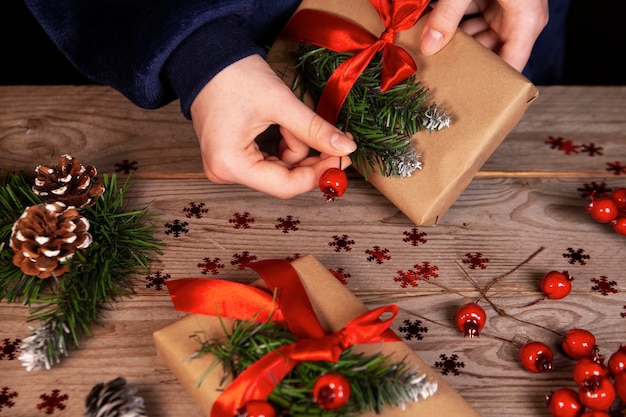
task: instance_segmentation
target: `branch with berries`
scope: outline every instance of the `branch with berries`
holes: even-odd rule
[[[49,369],[69,353],[70,347],[78,347],[81,338],[90,334],[90,325],[104,316],[102,312],[107,303],[132,293],[132,275],[148,269],[151,252],[159,251],[162,245],[153,235],[153,228],[146,210],[125,211],[124,196],[130,185],[130,180],[118,187],[116,176],[102,175],[102,182],[98,182],[96,169],[92,166],[85,166],[69,155],[62,155],[55,166],[37,166],[35,181],[24,173],[4,173],[0,178],[0,299],[30,306],[27,321],[38,321],[39,325],[32,329],[33,334],[22,341],[19,358],[28,371],[41,368]]]

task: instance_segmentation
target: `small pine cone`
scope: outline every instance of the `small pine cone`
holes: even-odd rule
[[[19,219],[14,223],[10,240],[10,247],[14,250],[13,263],[21,269],[25,274],[42,278],[47,278],[53,274],[59,276],[66,272],[68,267],[63,262],[72,257],[77,250],[86,248],[92,243],[92,237],[88,232],[90,225],[87,219],[80,215],[74,207],[67,208],[63,203],[58,203],[42,204],[28,207]]]
[[[68,155],[62,155],[59,159],[56,167],[49,167],[41,165],[35,169],[37,176],[35,180],[35,184],[32,189],[35,194],[45,198],[47,203],[59,201],[71,207],[75,207],[80,208],[86,206],[92,205],[95,201],[104,191],[104,186],[96,181],[97,169],[92,166],[84,166],[80,164],[79,160]]]
[[[100,383],[94,386],[88,395],[85,402],[86,410],[84,417],[147,417],[145,411],[143,398],[136,396],[137,391],[137,387],[131,384],[127,384],[125,378],[119,377],[106,383]]]

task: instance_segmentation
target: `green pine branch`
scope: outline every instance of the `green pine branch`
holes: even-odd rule
[[[429,103],[428,90],[417,81],[414,75],[384,93],[380,89],[380,79],[382,64],[381,56],[378,54],[359,77],[349,93],[340,111],[336,124],[339,129],[352,133],[357,144],[357,149],[351,156],[353,164],[365,177],[376,168],[385,176],[409,176],[417,169],[421,168],[421,162],[410,138],[417,132],[439,130],[449,126],[450,120],[444,109],[433,103]],[[305,92],[310,92],[316,103],[328,80],[337,67],[352,55],[309,45],[301,45],[301,49],[296,54],[299,73],[293,88]]]
[[[101,176],[105,191],[91,207],[81,209],[81,214],[89,221],[93,242],[89,247],[76,253],[68,262],[69,270],[59,277],[53,276],[46,279],[26,275],[12,263],[13,252],[9,246],[12,226],[27,206],[38,204],[43,201],[31,191],[32,180],[21,172],[10,175],[4,175],[0,189],[0,300],[23,303],[31,307],[27,321],[39,321],[39,327],[33,329],[33,335],[25,339],[21,347],[22,352],[30,352],[32,365],[44,365],[48,368],[68,353],[68,346],[79,347],[81,338],[90,335],[90,326],[99,321],[110,303],[133,293],[133,284],[137,274],[147,271],[152,254],[160,251],[162,245],[154,235],[154,226],[146,210],[125,211],[125,195],[131,184],[129,178],[119,187],[115,174]]]
[[[268,399],[277,409],[277,415],[285,414],[293,417],[316,416],[324,417],[355,416],[372,410],[380,414],[385,408],[417,401],[419,396],[425,397],[433,393],[434,388],[418,370],[404,361],[393,362],[390,358],[379,353],[371,355],[356,353],[350,348],[343,352],[337,364],[325,361],[313,362],[300,362],[294,368],[277,386]],[[237,377],[240,373],[267,353],[298,340],[295,336],[284,327],[273,322],[257,323],[250,321],[235,321],[231,331],[224,333],[228,336],[223,340],[203,340],[199,334],[192,336],[200,342],[200,347],[192,357],[200,357],[208,353],[215,356],[217,361],[205,372],[205,376],[221,363],[224,373],[223,383],[227,376]],[[325,410],[312,404],[312,389],[317,379],[322,375],[329,372],[338,373],[347,378],[350,383],[352,392],[350,400],[347,405],[338,410]]]

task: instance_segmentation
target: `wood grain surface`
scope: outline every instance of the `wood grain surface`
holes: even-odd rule
[[[151,417],[200,417],[200,411],[155,353],[151,333],[184,316],[173,309],[167,290],[149,285],[155,272],[173,278],[205,276],[199,264],[218,258],[223,265],[216,277],[248,282],[256,278],[250,270],[240,269],[235,258],[246,252],[257,259],[290,258],[309,253],[315,255],[327,268],[346,272],[347,287],[370,307],[396,302],[402,308],[394,329],[418,319],[426,330],[406,341],[426,363],[449,374],[443,376],[483,416],[549,417],[545,397],[550,391],[573,384],[571,379],[574,362],[557,349],[563,334],[570,328],[586,328],[594,333],[602,353],[608,355],[626,342],[626,238],[613,232],[609,226],[594,222],[585,210],[588,200],[580,196],[587,185],[604,183],[606,188],[626,187],[626,170],[618,175],[606,169],[617,162],[626,166],[626,87],[542,87],[537,100],[436,227],[416,226],[356,173],[351,171],[349,192],[331,205],[316,190],[290,200],[279,200],[237,185],[214,185],[204,178],[197,141],[190,123],[182,117],[177,103],[152,111],[138,109],[110,88],[89,86],[31,87],[0,87],[0,168],[32,170],[38,164],[51,163],[66,152],[106,173],[115,173],[126,160],[134,182],[127,198],[129,208],[145,207],[156,216],[156,234],[167,246],[151,265],[150,275],[137,277],[136,293],[111,305],[102,323],[93,326],[91,336],[52,370],[27,373],[19,361],[0,354],[0,389],[18,393],[12,406],[0,404],[0,416],[22,417],[46,414],[35,406],[56,389],[69,397],[53,415],[78,416],[84,412],[84,399],[93,385],[121,376],[137,386]],[[543,341],[555,349],[554,372],[533,375],[520,367],[518,350],[509,340],[524,337]],[[490,318],[479,339],[466,339],[453,325],[454,312],[460,304],[477,299],[488,285],[487,300],[481,300]],[[0,303],[0,341],[5,346],[29,335],[26,305]],[[572,293],[563,300],[540,300],[539,281],[548,270],[567,270],[575,277]],[[416,268],[426,262],[437,267],[437,276],[402,288],[397,272]],[[571,141],[578,153],[551,148],[550,137]],[[473,270],[465,259],[478,253],[489,260]],[[186,222],[186,231],[176,238],[167,224]],[[186,209],[203,204],[205,210],[197,217],[187,217]],[[367,258],[378,249],[389,257],[380,264]],[[335,251],[337,239],[349,240],[350,250]],[[456,367],[437,367],[437,362],[456,357]],[[298,221],[294,230],[281,230],[287,217]],[[594,288],[604,275],[608,283],[604,293]],[[588,152],[590,145],[602,148],[598,154]],[[413,232],[415,245],[408,239]]]

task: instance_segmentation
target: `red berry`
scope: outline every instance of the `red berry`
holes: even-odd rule
[[[531,372],[538,373],[551,371],[553,368],[553,352],[551,348],[542,342],[532,341],[523,345],[520,349],[520,359],[522,364],[525,369]]]
[[[622,371],[614,375],[614,386],[617,394],[620,399],[624,402],[626,402],[626,371]]]
[[[580,416],[583,417],[610,417],[610,415],[604,411],[590,410],[585,412]]]
[[[609,198],[602,198],[595,200],[592,197],[592,201],[587,207],[587,211],[589,211],[594,219],[598,222],[603,223],[608,223],[617,218],[618,214],[617,204],[613,200]]]
[[[341,197],[345,192],[348,185],[348,181],[346,173],[342,170],[338,168],[330,168],[323,173],[319,180],[319,187],[328,202],[334,201],[336,197]]]
[[[235,417],[275,417],[276,413],[274,408],[269,402],[262,400],[251,400],[245,404],[245,406],[238,410]]]
[[[626,211],[626,188],[618,188],[614,190],[613,190],[611,194],[611,198],[616,204],[619,211]]]
[[[620,348],[611,355],[608,360],[607,365],[612,375],[616,375],[620,372],[626,369],[626,346],[620,346]]]
[[[578,393],[570,388],[560,388],[547,396],[547,401],[550,412],[554,417],[579,417],[584,410],[582,403],[580,401]]]
[[[594,335],[589,331],[582,329],[570,329],[568,332],[562,343],[562,347],[565,353],[571,358],[577,360],[591,356],[596,348],[596,340]]]
[[[327,410],[333,410],[341,408],[348,403],[351,393],[351,389],[349,381],[342,375],[334,373],[328,373],[319,377],[315,383],[313,389],[313,401],[321,408]]]
[[[626,236],[626,216],[622,216],[617,218],[611,222],[610,223],[613,228],[615,232],[623,236]]]
[[[588,408],[592,410],[603,411],[608,410],[614,402],[616,396],[616,392],[612,382],[609,378],[591,376],[583,381],[583,382],[579,387],[579,394],[581,403]]]
[[[483,329],[487,319],[484,309],[474,302],[473,302],[460,306],[455,315],[456,324],[459,330],[463,332],[465,336],[471,338],[478,337],[481,330]]]
[[[578,385],[582,384],[584,380],[591,376],[602,377],[609,377],[609,370],[606,366],[599,362],[589,357],[579,360],[574,367],[573,372],[573,378],[574,382]]]
[[[540,288],[549,299],[561,299],[568,295],[571,291],[572,286],[571,282],[574,278],[566,271],[561,272],[555,271],[550,271],[545,275],[540,284]]]

